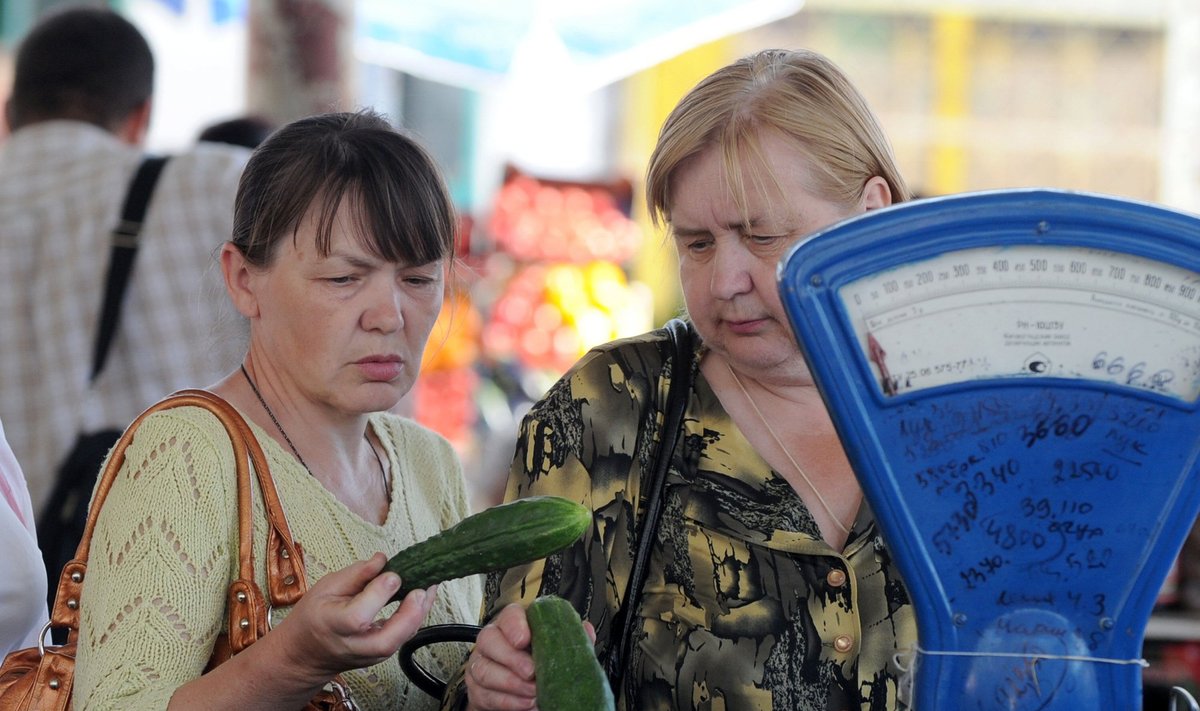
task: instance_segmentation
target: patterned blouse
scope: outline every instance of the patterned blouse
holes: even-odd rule
[[[786,481],[754,451],[698,370],[703,346],[692,357],[696,378],[685,414],[685,431],[667,477],[663,512],[634,629],[635,640],[618,705],[629,710],[682,709],[876,710],[903,708],[896,657],[917,640],[913,607],[869,510],[864,504],[841,553],[824,542],[808,509]],[[489,577],[484,612],[489,617],[507,604],[553,593],[570,600],[597,629],[597,653],[604,659],[628,578],[635,541],[631,528],[642,475],[652,471],[671,371],[662,351],[671,344],[662,330],[595,348],[555,385],[524,419],[505,499],[552,493],[582,502],[595,512],[593,529],[574,547],[549,559]]]

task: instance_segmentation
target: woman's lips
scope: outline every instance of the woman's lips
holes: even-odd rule
[[[727,329],[738,335],[752,335],[758,333],[768,321],[767,319],[750,319],[748,320],[725,320],[724,322]]]
[[[361,359],[355,363],[363,374],[370,380],[387,382],[396,379],[404,369],[404,363],[399,357],[380,356]]]

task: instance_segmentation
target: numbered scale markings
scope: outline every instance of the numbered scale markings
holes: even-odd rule
[[[885,394],[892,395],[970,379],[1036,375],[1091,379],[1144,388],[1192,402],[1200,392],[1200,275],[1186,269],[1110,251],[1052,246],[1028,245],[998,248],[977,248],[949,253],[856,280],[838,290],[856,334]]]
[[[1200,218],[1114,198],[1049,191],[1001,191],[923,201],[847,220],[796,246],[779,267],[783,304],[915,608],[920,650],[910,650],[911,705],[924,711],[1134,709],[1140,707],[1143,633],[1164,579],[1200,506]]]

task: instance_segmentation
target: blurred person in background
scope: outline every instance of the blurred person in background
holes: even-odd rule
[[[44,521],[65,501],[49,501],[59,470],[79,437],[104,430],[118,433],[145,408],[165,394],[197,382],[210,382],[236,365],[245,346],[244,325],[228,305],[213,256],[231,231],[234,193],[249,150],[208,142],[171,156],[154,188],[141,230],[139,245],[107,362],[92,383],[93,354],[113,237],[126,193],[141,162],[151,114],[154,62],[148,43],[135,26],[109,9],[68,6],[54,9],[32,28],[16,50],[13,88],[4,113],[11,134],[0,146],[0,327],[5,335],[0,353],[0,411],[14,452],[24,468],[35,513]],[[51,576],[56,577],[62,561],[54,562],[47,539],[42,540]],[[91,487],[83,486],[84,503]]]
[[[0,577],[0,660],[13,650],[35,646],[48,619],[46,603],[47,582],[43,574],[43,564],[37,544],[33,511],[22,471],[7,442],[2,422],[0,424],[0,542],[0,570],[5,571]]]
[[[666,120],[649,163],[646,191],[651,213],[670,228],[695,351],[689,357],[695,380],[688,397],[683,429],[666,477],[662,517],[649,560],[622,681],[615,693],[619,708],[642,711],[666,709],[882,710],[904,707],[896,655],[916,642],[915,620],[910,600],[789,325],[776,284],[776,265],[797,240],[837,221],[910,198],[884,134],[863,97],[831,61],[813,52],[769,50],[742,59],[709,75],[684,97]],[[595,630],[597,653],[606,660],[616,639],[648,487],[643,485],[657,453],[670,377],[661,345],[668,337],[660,330],[592,349],[537,403],[523,422],[505,499],[552,494],[582,502],[594,511],[594,525],[573,548],[542,561],[490,575],[486,589],[485,626],[459,678],[450,683],[446,704],[457,709],[531,709],[536,695],[525,606],[541,594],[567,598]]]
[[[265,140],[275,128],[274,124],[263,117],[252,115],[235,117],[210,124],[203,128],[198,135],[197,140],[203,142],[223,143],[250,148],[255,148]]]

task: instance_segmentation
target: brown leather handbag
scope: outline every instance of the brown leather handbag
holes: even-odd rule
[[[76,557],[63,567],[48,623],[38,646],[11,652],[0,666],[0,711],[65,711],[70,709],[79,621],[79,603],[86,571],[89,548],[98,513],[124,460],[125,452],[138,426],[149,414],[177,407],[192,406],[209,410],[223,423],[231,439],[236,460],[239,521],[239,577],[230,584],[227,597],[228,629],[219,636],[207,669],[213,668],[249,646],[267,632],[269,608],[295,605],[307,588],[301,546],[293,540],[263,452],[247,423],[227,401],[205,390],[183,390],[148,408],[128,427],[115,446],[100,477]],[[268,521],[267,562],[270,607],[254,579],[251,468],[257,477]],[[353,711],[357,709],[342,679],[338,675],[304,708],[315,711]],[[67,629],[67,640],[61,647],[43,644],[49,628]]]

